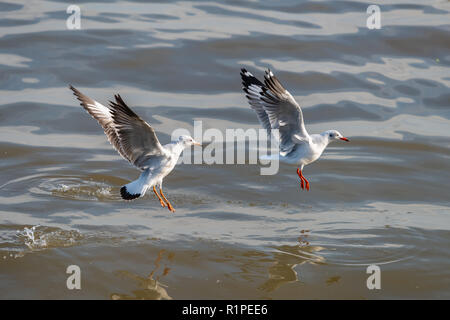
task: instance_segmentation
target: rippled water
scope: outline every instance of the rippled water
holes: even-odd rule
[[[450,226],[449,222],[450,154],[450,54],[449,1],[380,1],[382,29],[370,31],[366,26],[368,2],[318,1],[140,2],[82,2],[81,6],[81,30],[66,30],[67,3],[56,1],[22,1],[0,2],[0,298],[103,298],[107,299],[254,298],[296,299],[313,298],[450,298]],[[248,105],[241,90],[239,70],[243,66],[259,76],[269,66],[302,105],[309,133],[335,128],[351,139],[351,143],[331,145],[319,161],[305,168],[305,175],[311,183],[311,192],[300,191],[295,167],[281,165],[278,175],[260,176],[258,165],[180,165],[165,180],[165,191],[178,211],[170,215],[151,194],[131,203],[122,201],[118,193],[120,186],[136,178],[138,173],[111,148],[98,124],[85,113],[68,89],[69,83],[104,104],[117,92],[154,127],[163,143],[169,142],[172,131],[178,128],[193,130],[194,119],[203,121],[203,128],[260,128],[255,115]],[[66,267],[77,264],[82,271],[81,290],[66,289]],[[366,267],[372,263],[381,267],[381,290],[368,290]]]

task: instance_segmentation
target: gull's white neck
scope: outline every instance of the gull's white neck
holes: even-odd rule
[[[311,137],[311,143],[317,147],[318,148],[323,150],[327,147],[330,142],[328,135],[328,134],[323,133],[321,134],[312,134]]]
[[[186,147],[184,143],[181,141],[174,141],[167,145],[165,145],[166,148],[170,150],[173,154],[179,157],[182,152],[185,148]]]

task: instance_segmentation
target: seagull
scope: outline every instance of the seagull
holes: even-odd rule
[[[109,100],[109,108],[88,97],[72,86],[70,88],[81,103],[80,105],[101,125],[109,141],[122,157],[128,161],[142,172],[138,179],[121,187],[120,192],[122,198],[126,200],[132,200],[143,196],[149,188],[152,188],[162,207],[166,207],[172,212],[176,212],[172,205],[163,194],[162,184],[163,180],[174,168],[178,160],[180,155],[185,148],[194,145],[201,145],[191,137],[186,135],[180,136],[177,140],[165,145],[161,145],[154,130],[148,123],[143,120],[127,106],[119,94],[115,95],[115,102]],[[156,190],[155,186],[159,187],[159,195]]]
[[[259,122],[270,136],[272,130],[278,129],[280,143],[279,160],[286,163],[297,165],[297,174],[300,178],[301,188],[309,191],[310,187],[309,181],[304,177],[303,172],[304,166],[316,161],[321,155],[330,142],[338,140],[350,141],[336,130],[328,130],[320,134],[313,134],[309,135],[305,127],[302,111],[300,106],[269,69],[265,71],[264,84],[260,81],[243,67],[240,74],[242,79],[243,88],[251,108],[256,112]]]

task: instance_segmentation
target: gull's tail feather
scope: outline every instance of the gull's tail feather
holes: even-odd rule
[[[137,180],[131,182],[121,187],[120,192],[121,195],[123,199],[127,200],[131,200],[144,196],[149,186],[147,180],[148,174],[145,170],[140,176]]]

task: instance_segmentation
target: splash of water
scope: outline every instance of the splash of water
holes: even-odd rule
[[[40,237],[36,235],[36,229],[41,226],[39,225],[35,225],[37,226],[33,226],[30,228],[24,227],[24,229],[22,232],[18,231],[24,236],[25,236],[25,240],[24,243],[31,249],[33,249],[37,247],[41,248],[47,246],[47,241],[44,239],[38,238]]]
[[[74,230],[64,230],[56,229],[37,225],[29,228],[24,226],[24,229],[17,232],[19,236],[24,238],[23,243],[30,249],[42,249],[52,247],[65,247],[75,245],[78,241],[82,239],[82,235],[78,231]]]

